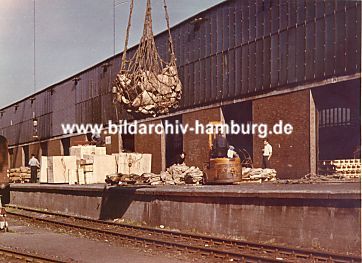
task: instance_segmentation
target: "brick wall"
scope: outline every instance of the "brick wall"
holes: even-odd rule
[[[111,144],[105,144],[107,154],[118,153],[119,153],[120,149],[120,145],[122,147],[120,144],[121,135],[117,134],[105,135],[103,133],[101,137],[105,143],[106,137],[108,137],[109,136],[111,140]]]
[[[56,139],[54,140],[50,140],[48,143],[48,156],[59,156],[63,155],[63,153],[61,141],[60,139]]]
[[[283,178],[299,178],[310,172],[310,90],[302,91],[264,98],[253,101],[253,123],[266,123],[270,127],[282,119],[284,124],[289,123],[293,125],[293,133],[290,135],[267,135],[273,148],[273,155],[271,159],[271,167],[277,169],[278,177]],[[253,139],[253,160],[256,167],[261,167],[262,161],[262,157],[263,139],[254,134]]]
[[[152,134],[135,134],[135,152],[140,153],[152,153],[152,172],[158,173],[166,168],[165,151],[165,135],[159,135],[154,133]],[[153,121],[145,122],[147,125],[152,124],[156,125],[162,123],[160,120],[158,121]]]
[[[41,154],[42,156],[40,145],[40,143],[36,143],[34,144],[30,144],[29,147],[29,158],[31,158],[31,154],[35,154],[36,158],[38,158],[39,161],[40,159]]]
[[[203,164],[209,160],[209,156],[208,134],[196,134],[193,132],[189,132],[184,135],[183,142],[183,148],[186,155],[186,165],[193,165],[203,169]],[[221,110],[220,108],[213,108],[211,109],[201,110],[199,111],[188,113],[183,114],[183,120],[182,118],[183,125],[188,124],[193,127],[195,123],[195,120],[199,120],[200,123],[206,125],[210,122],[215,121],[219,121],[223,120]]]
[[[78,135],[76,136],[70,137],[70,146],[76,146],[82,143],[83,142],[87,142],[88,140],[87,141],[87,136],[84,134],[80,134],[82,135]]]
[[[10,166],[12,168],[16,168],[24,165],[24,156],[23,152],[22,147],[14,147],[13,149],[13,153],[11,157],[10,158],[11,161]]]

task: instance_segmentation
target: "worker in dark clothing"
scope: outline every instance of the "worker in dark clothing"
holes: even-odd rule
[[[103,144],[104,144],[100,134],[98,133],[93,133],[91,139],[94,144],[98,147],[103,146]]]
[[[31,169],[31,178],[30,182],[32,183],[36,183],[37,181],[37,171],[40,166],[40,164],[38,160],[35,156],[34,154],[30,155],[33,157],[29,160],[29,163],[28,163]]]
[[[184,152],[183,152],[179,154],[175,157],[173,164],[184,164],[185,162],[186,153]]]
[[[218,133],[213,141],[213,143],[211,153],[211,157],[214,158],[226,158],[229,147],[228,141],[224,135],[220,133]]]

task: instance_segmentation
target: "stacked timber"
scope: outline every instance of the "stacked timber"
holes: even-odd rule
[[[178,77],[176,68],[172,66],[167,66],[162,70],[161,74],[155,74],[149,71],[142,72],[139,77],[132,79],[126,74],[117,74],[117,81],[121,86],[123,91],[129,91],[118,94],[117,100],[121,102],[127,106],[129,112],[141,113],[148,115],[155,115],[159,113],[167,113],[172,108],[176,106],[181,96],[181,88],[182,90],[181,82]]]
[[[346,179],[360,178],[361,174],[361,160],[359,159],[340,159],[336,160],[320,161],[318,169],[319,174],[324,175],[339,175]]]
[[[23,183],[30,182],[31,176],[31,171],[30,167],[22,167],[18,168],[13,168],[8,170],[8,175],[10,183]]]
[[[253,168],[249,168],[243,167],[242,170],[242,181],[259,182],[275,181],[277,173],[275,169],[271,169]]]
[[[334,172],[336,173],[326,175],[318,174],[308,174],[303,177],[299,179],[287,179],[279,180],[279,179],[274,183],[289,184],[305,184],[324,183],[332,183],[349,182],[353,182],[360,181],[360,175],[357,179],[357,177],[351,177],[347,174],[340,173],[338,172]]]

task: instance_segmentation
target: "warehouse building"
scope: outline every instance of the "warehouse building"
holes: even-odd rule
[[[196,119],[205,124],[215,121],[246,123],[264,123],[271,126],[280,120],[293,125],[293,134],[285,136],[272,134],[268,137],[274,148],[272,163],[280,178],[297,178],[309,173],[316,173],[319,160],[345,159],[354,158],[360,155],[361,133],[361,3],[357,1],[323,1],[251,0],[245,1],[229,0],[202,12],[171,28],[180,77],[183,84],[183,95],[179,108],[167,115],[138,120],[145,123],[161,123],[166,120],[193,124]],[[112,100],[112,82],[120,69],[121,53],[0,110],[0,134],[9,141],[9,162],[11,167],[18,167],[27,163],[30,154],[47,155],[68,155],[70,146],[86,139],[86,135],[71,136],[62,134],[61,123],[106,123],[110,120],[116,122],[117,116]],[[173,158],[174,154],[183,150],[187,153],[187,164],[202,167],[208,159],[208,136],[190,132],[184,135],[109,135],[106,140],[108,154],[123,150],[152,153],[152,168],[156,173],[165,168]],[[256,167],[261,166],[261,152],[263,141],[256,135],[229,135],[230,143],[249,152]],[[160,56],[167,57],[167,32],[163,32],[155,37]],[[133,119],[119,107],[120,119]],[[34,137],[33,121],[37,120],[37,137]],[[135,47],[130,50],[130,56],[135,51]]]

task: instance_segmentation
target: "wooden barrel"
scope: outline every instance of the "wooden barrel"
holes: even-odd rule
[[[239,158],[231,158],[233,159],[225,158],[217,158],[213,159],[210,159],[209,163],[205,163],[204,169],[205,175],[205,184],[231,184],[235,182],[239,182],[241,179],[241,164]]]

